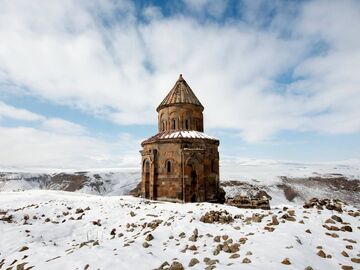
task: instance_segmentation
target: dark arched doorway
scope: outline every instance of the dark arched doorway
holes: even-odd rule
[[[196,202],[197,200],[197,174],[195,170],[192,170],[191,173],[191,202]]]
[[[144,163],[144,169],[143,167],[144,177],[144,186],[145,198],[150,198],[150,163],[147,159]]]

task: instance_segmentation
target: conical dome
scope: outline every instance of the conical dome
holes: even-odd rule
[[[201,107],[203,111],[204,108],[187,83],[183,78],[181,73],[179,77],[174,86],[157,108],[157,112],[158,111],[165,107],[177,104],[193,104],[193,105]]]

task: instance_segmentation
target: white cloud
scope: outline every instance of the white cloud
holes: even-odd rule
[[[50,118],[43,121],[41,126],[43,130],[46,130],[58,133],[67,134],[81,134],[85,133],[85,128],[82,126],[59,118]]]
[[[76,107],[98,116],[105,117],[121,124],[156,123],[155,108],[172,86],[179,73],[183,73],[205,107],[206,127],[235,129],[246,141],[257,141],[267,139],[282,130],[306,130],[329,133],[349,133],[360,132],[359,115],[360,98],[358,69],[360,70],[360,40],[358,36],[360,25],[360,4],[356,1],[309,1],[298,5],[300,9],[296,18],[275,14],[274,23],[269,31],[250,23],[263,15],[255,4],[253,16],[245,22],[232,22],[219,25],[211,22],[200,23],[191,16],[162,17],[158,9],[143,11],[149,22],[145,24],[136,19],[134,7],[129,1],[117,1],[116,7],[111,1],[65,1],[60,2],[46,1],[2,1],[0,13],[0,80],[27,87],[28,94],[47,99],[52,102]],[[187,1],[194,12],[205,12],[215,17],[221,16],[227,6],[216,7],[212,12],[210,6],[223,1]],[[299,80],[287,86],[276,83],[276,79],[286,74],[291,74]],[[284,25],[291,25],[292,32],[284,36],[278,22]],[[312,53],[321,45],[328,49],[321,54]],[[122,16],[114,16],[115,11]]]
[[[117,142],[110,143],[84,135],[67,135],[50,132],[32,128],[19,127],[17,128],[6,128],[0,126],[0,147],[1,151],[0,160],[1,167],[37,168],[71,168],[78,169],[97,168],[120,167],[131,167],[138,166],[140,157],[136,154],[139,146],[138,141],[123,135]]]
[[[4,168],[9,167],[16,167],[20,169],[33,168],[58,168],[62,169],[72,168],[76,169],[99,168],[122,167],[137,167],[140,159],[138,152],[140,145],[140,139],[135,138],[127,133],[120,134],[112,141],[105,139],[97,138],[80,125],[60,118],[51,118],[9,105],[0,101],[0,167]],[[8,118],[31,122],[33,127],[26,127],[22,126],[14,127],[5,127],[1,125],[2,118]]]
[[[82,126],[78,124],[59,118],[52,118],[46,117],[42,115],[34,113],[28,110],[23,109],[12,106],[0,101],[0,120],[3,118],[9,118],[24,121],[35,122],[32,124],[42,130],[60,134],[74,134],[74,135],[86,133],[86,129]]]
[[[29,121],[41,121],[45,119],[43,116],[33,113],[27,110],[18,108],[8,105],[3,102],[0,101],[0,119],[3,118],[10,118],[18,120]]]

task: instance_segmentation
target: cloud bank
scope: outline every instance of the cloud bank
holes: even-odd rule
[[[270,139],[282,131],[308,131],[327,134],[352,134],[360,132],[360,39],[358,33],[360,26],[360,1],[306,1],[298,3],[279,1],[241,1],[236,5],[231,1],[184,1],[168,8],[170,12],[151,4],[144,6],[135,5],[133,1],[20,1],[0,0],[0,94],[11,94],[17,88],[17,95],[27,95],[80,110],[96,117],[109,120],[121,125],[156,124],[155,108],[170,89],[181,72],[205,106],[205,127],[233,131],[247,142],[257,142]],[[82,127],[61,119],[50,119],[1,103],[0,105],[0,119],[10,114],[12,118],[41,123],[34,129],[17,129],[25,136],[33,136],[57,142],[57,136],[74,136],[74,142],[81,145],[76,136],[86,136],[85,144],[103,145],[101,141],[94,142]],[[1,137],[9,140],[14,130],[3,127]]]

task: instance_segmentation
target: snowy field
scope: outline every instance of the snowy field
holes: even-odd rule
[[[171,265],[177,260],[186,269],[217,269],[360,269],[360,218],[349,215],[354,209],[350,206],[343,206],[343,213],[327,210],[305,209],[300,206],[292,206],[287,210],[280,205],[269,211],[261,210],[248,210],[222,205],[204,203],[194,204],[182,204],[153,202],[127,196],[101,196],[59,191],[26,191],[22,192],[3,192],[0,196],[0,269],[92,269],[158,269],[165,262]],[[199,220],[209,210],[227,210],[235,219],[228,224],[204,223]],[[353,232],[329,230],[322,226],[325,224],[340,228],[349,224]],[[220,246],[220,252],[215,252],[220,245],[232,247],[230,251]],[[277,216],[279,224],[273,223],[273,215]],[[337,221],[330,218],[337,214]],[[293,218],[281,218],[285,214]],[[188,267],[191,261],[194,266]],[[165,265],[162,269],[170,269]],[[255,212],[261,216],[254,216]]]
[[[303,177],[320,176],[337,175],[341,174],[351,179],[360,179],[360,160],[354,159],[355,160],[350,160],[331,162],[313,162],[303,163],[286,161],[272,160],[249,159],[245,159],[233,157],[225,157],[222,161],[220,170],[221,174],[220,176],[222,180],[238,180],[255,181],[262,184],[267,185],[275,184],[280,182],[279,176],[296,177]]]
[[[323,176],[327,177],[343,175],[349,179],[360,179],[360,160],[352,160],[324,163],[301,163],[271,160],[245,159],[230,157],[225,157],[221,160],[220,169],[220,177],[221,181],[230,180],[244,181],[254,184],[268,186],[272,186],[281,183],[280,176],[295,177],[302,177]],[[140,165],[137,167],[123,168],[86,169],[80,171],[88,178],[85,185],[80,185],[77,191],[89,194],[112,195],[126,195],[128,191],[136,187],[140,180],[141,176]],[[0,191],[13,191],[39,189],[66,190],[66,185],[63,183],[52,183],[48,178],[60,173],[71,174],[79,173],[79,170],[71,169],[66,170],[62,169],[32,168],[0,168]]]

